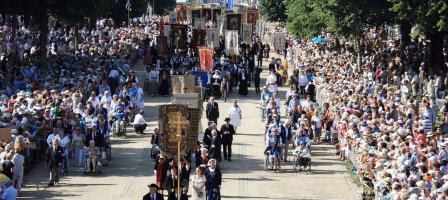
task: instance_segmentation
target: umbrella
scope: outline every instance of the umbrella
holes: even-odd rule
[[[313,42],[322,43],[326,42],[326,39],[320,37],[316,37],[311,39]]]

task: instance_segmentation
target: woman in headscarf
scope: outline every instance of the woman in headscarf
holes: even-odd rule
[[[245,69],[242,69],[239,74],[238,78],[239,82],[239,94],[244,96],[248,95],[248,87],[249,75],[247,74]]]

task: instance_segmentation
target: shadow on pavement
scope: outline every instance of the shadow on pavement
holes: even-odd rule
[[[244,179],[246,181],[278,181],[280,180],[268,178],[264,177],[258,177],[256,178],[223,178],[223,180],[240,180]]]

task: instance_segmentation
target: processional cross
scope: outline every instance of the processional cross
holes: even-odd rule
[[[181,114],[182,113],[178,111],[176,112],[172,112],[168,114],[169,124],[168,122],[169,128],[169,134],[174,136],[172,137],[169,138],[171,139],[175,139],[175,136],[179,134],[180,135],[182,135],[182,128],[184,128],[189,125],[189,121]],[[174,131],[173,129],[174,127]]]

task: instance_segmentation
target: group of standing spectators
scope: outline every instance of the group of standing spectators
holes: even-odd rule
[[[101,147],[108,143],[109,132],[117,110],[123,109],[124,112],[130,113],[134,110],[143,109],[143,84],[131,69],[134,62],[143,55],[145,43],[149,43],[148,38],[152,37],[152,32],[145,32],[148,23],[136,18],[129,27],[117,27],[111,19],[102,19],[92,26],[80,26],[79,35],[75,35],[75,27],[67,26],[58,22],[50,21],[48,33],[41,33],[20,21],[16,23],[10,20],[17,18],[6,17],[0,25],[0,126],[10,130],[11,136],[2,137],[0,147],[1,170],[0,185],[5,199],[13,199],[20,194],[24,172],[40,161],[46,161],[51,173],[49,187],[59,182],[59,173],[69,174],[72,159],[77,166],[83,166],[84,159],[91,159],[86,150]],[[49,43],[45,49],[39,49],[37,34],[47,34]],[[47,63],[41,66],[40,51],[47,53]],[[14,28],[12,24],[20,24]],[[143,132],[140,127],[139,132]]]
[[[441,66],[431,64],[423,52],[429,47],[421,41],[415,41],[409,46],[403,47],[394,42],[390,42],[380,45],[373,43],[379,40],[363,39],[361,59],[356,57],[350,45],[340,45],[339,41],[330,36],[326,38],[328,42],[324,44],[305,42],[293,47],[295,67],[299,70],[311,70],[314,75],[313,79],[318,93],[316,97],[322,114],[321,123],[326,136],[337,145],[339,159],[353,162],[354,168],[351,173],[356,173],[360,179],[363,199],[444,199],[448,197],[447,152],[446,142],[448,97],[446,98],[448,58],[444,47],[444,61]]]

